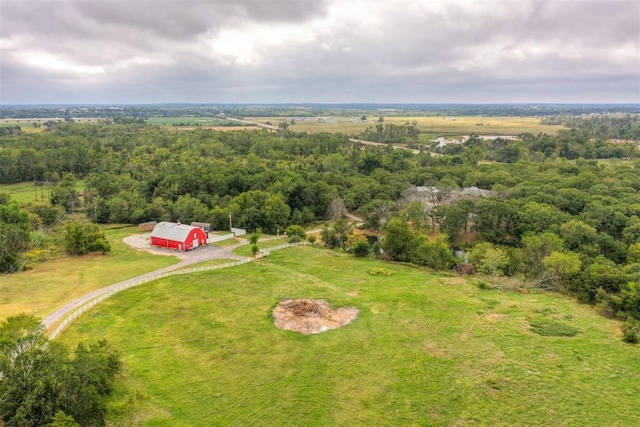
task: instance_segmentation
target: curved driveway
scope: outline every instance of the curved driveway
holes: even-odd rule
[[[231,254],[238,247],[245,245],[248,242],[243,242],[233,245],[225,247],[217,247],[210,245],[202,246],[192,251],[186,252],[179,252],[167,249],[151,247],[148,243],[144,241],[145,235],[135,235],[124,238],[124,242],[135,248],[160,255],[175,256],[181,259],[181,261],[173,265],[149,272],[126,280],[91,292],[80,297],[64,305],[45,317],[43,323],[46,329],[50,329],[70,313],[92,300],[116,288],[134,282],[162,273],[177,270],[193,264],[215,259],[221,259],[242,260],[247,258]],[[262,240],[271,240],[271,238]]]
[[[144,250],[158,255],[175,256],[181,260],[176,264],[143,274],[88,293],[64,305],[45,317],[43,323],[46,329],[50,330],[70,313],[98,297],[122,286],[145,279],[158,274],[178,270],[187,266],[215,259],[243,260],[248,258],[232,254],[233,250],[249,243],[243,242],[224,247],[216,247],[209,244],[187,252],[182,252],[151,246],[149,240],[150,233],[133,235],[122,239],[128,245],[140,250]],[[275,236],[261,239],[260,242],[277,239],[282,239],[286,236]],[[347,212],[349,219],[361,222],[361,219]],[[318,233],[322,230],[308,230],[307,233]]]

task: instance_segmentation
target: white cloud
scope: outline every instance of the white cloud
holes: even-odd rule
[[[102,67],[96,66],[89,66],[75,63],[74,61],[59,57],[43,51],[27,51],[20,55],[22,60],[27,64],[46,70],[57,72],[63,72],[81,75],[103,74],[105,71]]]

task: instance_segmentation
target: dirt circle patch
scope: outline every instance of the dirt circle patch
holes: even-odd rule
[[[317,334],[330,330],[337,329],[353,321],[357,316],[359,311],[354,307],[343,307],[333,310],[325,300],[319,299],[287,299],[279,302],[277,306],[273,309],[273,317],[275,325],[281,329],[295,331],[305,334]]]

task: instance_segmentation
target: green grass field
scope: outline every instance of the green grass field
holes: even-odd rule
[[[542,125],[537,117],[494,117],[458,116],[449,118],[441,117],[400,117],[389,116],[384,118],[384,123],[400,125],[409,122],[416,121],[421,132],[421,140],[430,139],[441,136],[457,136],[475,133],[479,135],[517,135],[525,132],[554,134],[565,127],[557,125]],[[368,123],[357,123],[358,117],[340,117],[332,118],[330,122],[305,121],[301,119],[294,119],[296,123],[289,126],[291,130],[315,133],[322,132],[340,132],[352,136],[359,134],[364,131],[370,126],[375,127],[378,118],[370,115]],[[281,118],[266,117],[246,118],[261,123],[270,122],[276,126],[285,119]]]
[[[9,275],[0,275],[0,320],[22,312],[43,317],[68,302],[92,291],[147,272],[177,263],[178,258],[170,256],[159,256],[132,249],[122,242],[123,238],[136,232],[136,227],[106,230],[106,235],[112,247],[112,251],[106,255],[94,254],[77,257],[62,255],[58,258],[46,261],[37,265],[31,270]]]
[[[258,242],[258,249],[265,249],[282,245],[288,243],[284,236],[282,238],[269,240],[260,242]],[[251,244],[247,244],[239,247],[232,252],[236,255],[248,257],[252,256]],[[269,237],[274,237],[272,236],[266,236]]]
[[[150,117],[146,119],[146,122],[153,125],[168,126],[194,126],[211,127],[228,126],[237,127],[241,125],[237,122],[214,117],[191,117],[178,116],[174,117]]]
[[[23,183],[9,184],[0,184],[0,193],[7,193],[11,198],[19,203],[29,203],[33,204],[42,203],[49,203],[49,195],[50,191],[53,186],[34,186],[34,182],[21,182]],[[83,180],[78,180],[76,183],[76,191],[82,191],[86,188]]]
[[[618,323],[597,315],[591,308],[552,294],[525,294],[479,289],[474,280],[436,275],[421,269],[352,257],[309,246],[272,253],[268,259],[225,270],[168,278],[119,293],[81,317],[61,336],[65,343],[106,338],[123,353],[124,371],[113,404],[121,408],[118,421],[129,422],[120,405],[127,398],[124,389],[138,390],[140,397],[133,419],[141,425],[316,425],[485,425],[508,426],[553,425],[628,426],[640,424],[637,403],[640,399],[640,348],[621,342]],[[337,330],[308,336],[275,328],[269,312],[281,298],[325,298],[333,307],[356,306],[361,312],[353,323]],[[529,321],[555,320],[580,331],[573,337],[542,336],[531,332]],[[396,272],[389,276],[374,276],[367,273],[376,266]]]

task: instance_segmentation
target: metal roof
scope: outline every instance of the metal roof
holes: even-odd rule
[[[156,225],[151,233],[151,237],[161,238],[174,241],[185,242],[186,238],[188,237],[189,233],[195,230],[201,230],[197,227],[183,224],[179,224],[171,222],[161,222]]]

